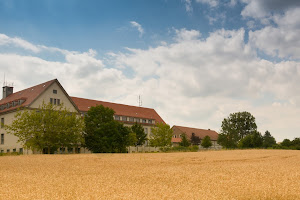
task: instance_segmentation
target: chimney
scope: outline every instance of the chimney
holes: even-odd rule
[[[3,92],[2,99],[4,99],[10,95],[13,94],[13,87],[9,86],[3,86]]]

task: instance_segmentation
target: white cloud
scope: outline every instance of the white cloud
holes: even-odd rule
[[[193,0],[184,0],[186,10],[188,13],[192,13],[193,12],[192,1]]]
[[[267,54],[273,56],[277,56],[283,58],[300,59],[300,21],[297,19],[300,19],[300,8],[294,8],[286,11],[283,15],[279,14],[272,16],[273,21],[277,24],[277,26],[269,25],[259,30],[249,32],[249,39],[252,45],[258,48],[263,51]]]
[[[243,17],[249,17],[257,19],[264,18],[271,16],[273,12],[281,12],[292,8],[299,7],[300,7],[300,1],[298,0],[249,0],[241,0],[242,2],[246,4],[246,5],[241,14],[242,14]]]
[[[138,32],[139,30],[140,36],[140,37],[144,34],[144,30],[140,24],[134,21],[132,21],[130,22],[133,27],[137,28]]]
[[[36,53],[40,52],[40,48],[38,46],[31,44],[31,43],[24,40],[20,38],[16,37],[12,38],[13,37],[8,37],[8,36],[4,34],[0,34],[0,46],[7,45],[14,45],[14,46],[23,48],[23,49],[32,51],[32,52]]]
[[[222,29],[211,33],[207,38],[200,38],[201,34],[196,30],[174,30],[176,37],[175,42],[158,46],[144,50],[128,48],[128,53],[121,53],[111,52],[106,59],[110,60],[110,65],[115,67],[108,68],[103,60],[97,58],[97,52],[93,50],[86,52],[76,52],[45,46],[41,49],[47,49],[47,53],[60,52],[65,56],[65,61],[48,61],[35,56],[23,56],[15,54],[0,54],[0,70],[5,72],[9,81],[16,82],[16,91],[54,78],[59,80],[70,95],[107,101],[111,101],[133,105],[137,105],[136,97],[141,93],[143,100],[143,106],[155,108],[167,123],[202,128],[209,128],[219,131],[223,119],[233,112],[248,111],[255,116],[258,124],[259,131],[269,130],[279,141],[285,138],[293,139],[300,127],[296,119],[300,114],[300,63],[296,61],[284,61],[277,63],[257,57],[255,47],[244,42],[245,29],[231,31]],[[132,69],[133,73],[130,78],[124,75],[123,70]]]
[[[217,7],[219,5],[219,1],[217,0],[196,0],[196,2],[200,3],[207,4],[211,7]]]
[[[194,30],[187,30],[184,28],[180,30],[175,29],[176,34],[175,39],[177,41],[182,41],[197,40],[201,35],[202,34],[198,31]]]

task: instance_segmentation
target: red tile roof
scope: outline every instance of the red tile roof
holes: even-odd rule
[[[155,110],[151,108],[140,107],[114,103],[107,102],[87,99],[75,97],[71,97],[74,102],[77,106],[81,112],[87,112],[91,106],[102,105],[105,107],[108,107],[114,110],[116,115],[132,117],[147,119],[154,119],[156,124],[157,123],[164,123],[163,119],[159,116]]]
[[[35,99],[45,91],[47,87],[48,87],[57,80],[55,79],[54,79],[38,85],[28,88],[12,94],[5,98],[0,100],[0,106],[4,104],[5,104],[22,99],[26,101],[21,104],[22,105],[12,106],[12,107],[1,110],[0,109],[0,113],[2,113],[16,109],[17,109],[21,107],[26,107],[30,105]]]
[[[171,142],[174,143],[180,143],[182,139],[180,138],[173,138],[172,136]]]
[[[201,139],[202,139],[206,136],[209,136],[211,140],[212,140],[216,141],[218,138],[218,134],[217,132],[213,130],[201,129],[187,127],[177,126],[174,125],[172,128],[172,129],[175,128],[179,129],[181,132],[186,134],[187,138],[191,138],[192,134],[193,133]]]

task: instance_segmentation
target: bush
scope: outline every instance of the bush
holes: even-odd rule
[[[167,147],[163,147],[159,149],[163,152],[197,152],[199,148],[197,145],[193,145],[194,146],[185,147],[181,146]]]
[[[13,156],[22,155],[20,153],[16,152],[11,152],[9,153],[0,153],[0,156]]]

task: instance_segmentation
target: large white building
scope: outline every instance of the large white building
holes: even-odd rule
[[[6,133],[3,125],[12,123],[15,114],[18,110],[18,108],[23,107],[30,109],[37,109],[43,102],[47,103],[50,102],[56,105],[63,103],[66,108],[71,112],[76,112],[84,116],[91,106],[102,105],[110,108],[115,111],[114,119],[123,122],[126,126],[130,126],[136,122],[142,124],[146,133],[150,136],[152,127],[157,123],[164,122],[162,118],[158,115],[154,109],[113,103],[74,97],[69,96],[57,79],[56,79],[13,93],[13,87],[5,86],[3,88],[3,97],[0,101],[0,116],[1,120],[0,135],[0,152],[4,153],[11,152],[17,152],[30,154],[34,152],[24,149],[22,144],[17,142],[19,140],[16,136]],[[75,151],[79,152],[83,152],[86,150],[82,148]]]

